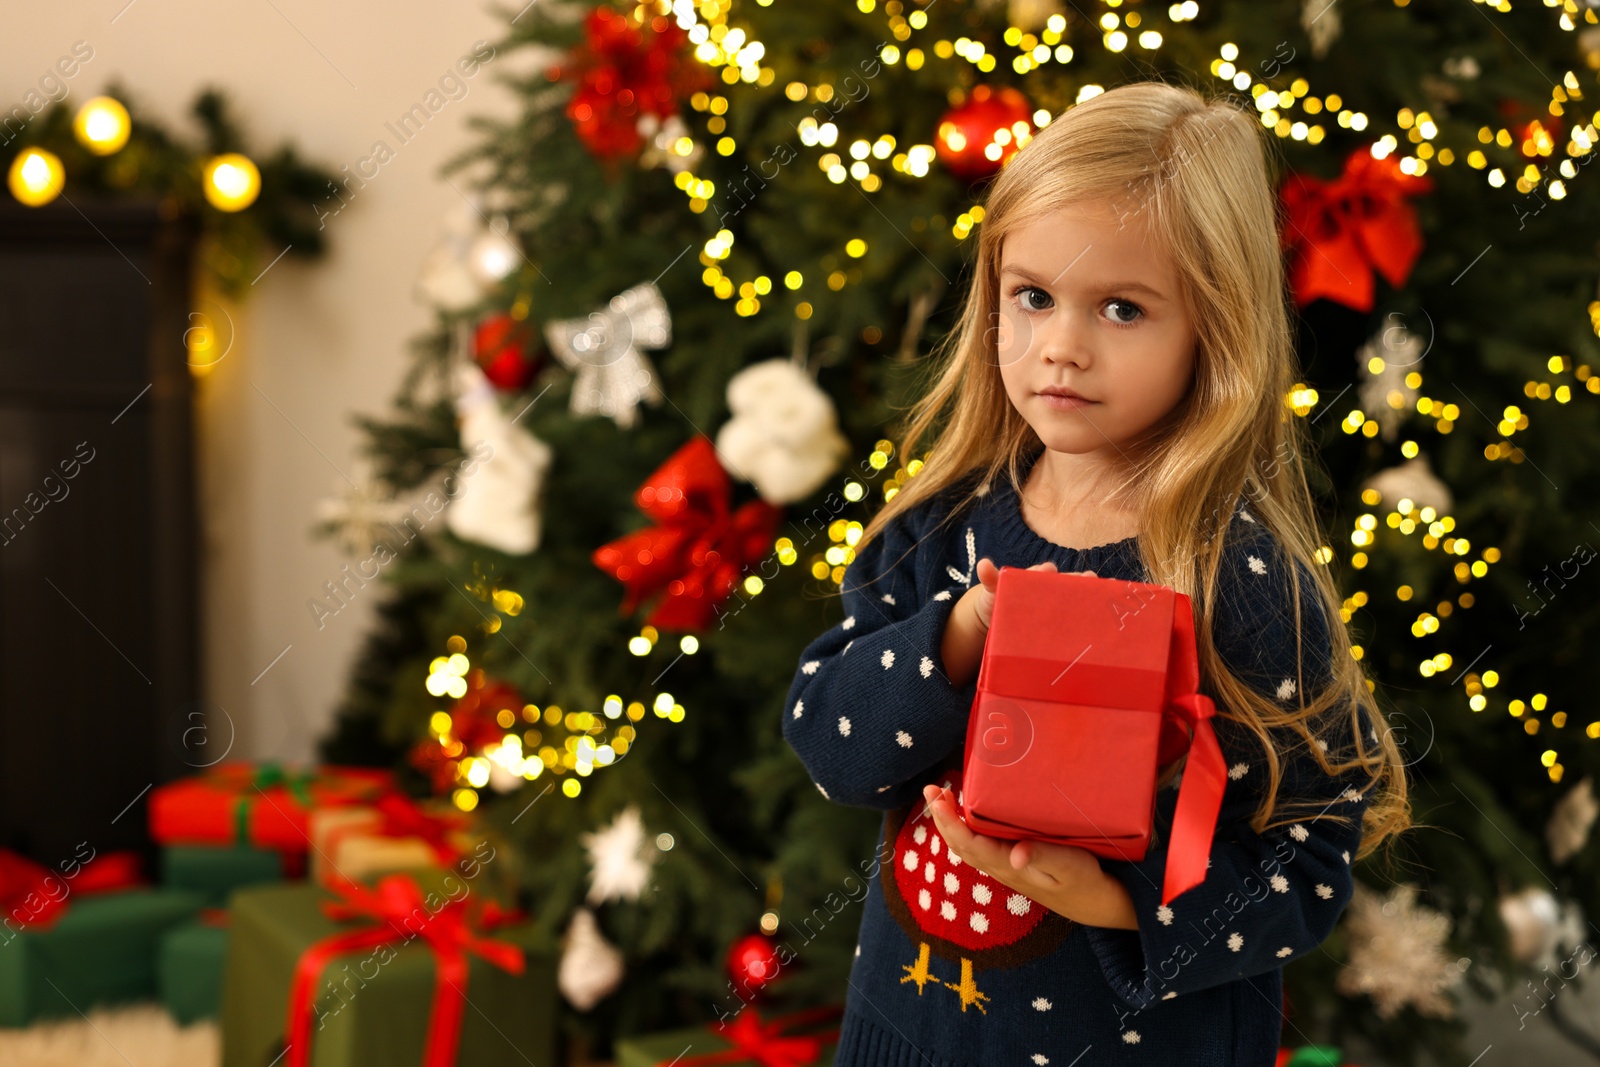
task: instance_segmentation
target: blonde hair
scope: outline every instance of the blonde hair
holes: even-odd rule
[[[998,322],[1000,256],[1008,232],[1072,204],[1110,202],[1127,216],[1147,212],[1151,234],[1165,246],[1180,276],[1183,302],[1195,332],[1194,379],[1186,396],[1135,447],[1130,470],[1116,492],[1128,489],[1140,521],[1137,543],[1147,580],[1189,595],[1194,603],[1200,668],[1217,700],[1219,716],[1241,724],[1260,742],[1268,774],[1266,793],[1251,822],[1257,832],[1308,817],[1278,799],[1283,757],[1303,745],[1330,776],[1360,769],[1369,783],[1359,855],[1365,856],[1412,825],[1404,764],[1342,622],[1342,597],[1317,552],[1322,543],[1305,471],[1306,431],[1284,402],[1298,374],[1278,232],[1278,215],[1262,128],[1253,115],[1229,101],[1158,81],[1123,85],[1071,107],[1037,133],[993,180],[978,237],[974,275],[956,327],[936,348],[922,393],[899,428],[900,456],[913,457],[925,437],[933,439],[924,463],[870,520],[855,546],[857,552],[897,516],[951,489],[951,522],[1003,472],[1020,493],[1019,467],[1044,444],[1009,400],[1001,379],[991,324]],[[1212,642],[1223,537],[1243,493],[1249,495],[1251,514],[1277,538],[1288,558],[1297,634],[1301,632],[1300,571],[1312,577],[1332,645],[1331,682],[1307,704],[1303,650],[1298,650],[1301,707],[1286,709],[1231,674]],[[1361,734],[1363,707],[1377,739]]]

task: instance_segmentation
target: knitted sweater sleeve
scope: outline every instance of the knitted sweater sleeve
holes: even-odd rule
[[[943,589],[923,603],[919,591],[917,557],[925,517],[914,511],[901,514],[859,552],[846,569],[842,583],[843,619],[804,648],[784,705],[782,731],[824,797],[842,804],[887,809],[911,803],[919,794],[918,776],[941,763],[963,744],[976,681],[957,690],[944,673],[942,642],[947,619],[959,598],[959,590]]]
[[[1358,773],[1331,779],[1303,747],[1280,749],[1282,775],[1277,800],[1314,803],[1306,819],[1258,834],[1248,824],[1268,784],[1259,744],[1240,724],[1216,718],[1214,724],[1229,774],[1204,882],[1162,906],[1161,891],[1167,854],[1166,841],[1154,842],[1141,862],[1103,861],[1103,867],[1126,887],[1134,902],[1137,930],[1085,927],[1085,933],[1114,992],[1135,1011],[1188,992],[1267,972],[1316,948],[1327,938],[1353,893],[1351,862],[1360,842],[1367,782]],[[1213,638],[1219,655],[1245,684],[1288,707],[1296,706],[1302,681],[1315,694],[1331,679],[1329,624],[1304,564],[1299,565],[1303,649],[1296,649],[1292,592],[1287,583],[1290,560],[1275,537],[1259,527],[1231,540],[1223,560]],[[1159,808],[1169,821],[1177,792],[1163,789]],[[1335,763],[1349,754],[1348,745],[1328,754]],[[1330,822],[1324,815],[1347,816],[1349,823]]]

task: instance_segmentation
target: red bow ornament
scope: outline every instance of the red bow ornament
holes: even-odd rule
[[[658,524],[606,544],[593,552],[592,562],[627,586],[621,614],[630,614],[641,601],[664,589],[667,593],[646,621],[660,630],[697,631],[708,628],[716,609],[734,588],[744,567],[762,557],[770,549],[782,509],[755,499],[730,512],[731,483],[708,436],[696,435],[650,476],[634,495],[635,504]]]
[[[671,17],[657,14],[639,26],[628,16],[601,5],[590,12],[585,21],[585,41],[568,57],[566,70],[555,66],[546,73],[549,80],[574,79],[578,82],[565,111],[589,152],[607,162],[636,152],[642,143],[637,121],[643,113],[665,119],[678,114],[680,100],[715,83],[707,72],[687,51],[688,33]]]
[[[1285,179],[1280,194],[1287,213],[1281,244],[1291,251],[1290,282],[1297,306],[1304,306],[1321,297],[1360,311],[1371,311],[1374,298],[1374,269],[1396,288],[1404,283],[1424,244],[1414,210],[1403,198],[1433,191],[1432,179],[1405,174],[1391,155],[1380,160],[1363,148],[1350,153],[1341,176],[1331,181],[1296,173]]]
[[[421,937],[435,957],[436,978],[422,1065],[426,1067],[453,1067],[456,1061],[470,971],[469,952],[510,973],[520,975],[526,967],[523,949],[511,943],[485,938],[471,927],[467,899],[451,900],[431,911],[417,881],[404,875],[388,875],[373,890],[344,878],[331,887],[341,899],[324,903],[324,910],[335,919],[372,919],[377,925],[335,934],[311,945],[300,957],[291,985],[288,1004],[286,1067],[307,1067],[310,1061],[313,1006],[318,980],[326,966],[341,954]],[[491,902],[476,911],[479,926],[495,925],[512,919]]]

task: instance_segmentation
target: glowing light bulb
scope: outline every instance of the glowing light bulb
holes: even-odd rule
[[[230,153],[215,157],[205,165],[203,186],[206,199],[219,210],[231,212],[243,210],[255,201],[260,191],[260,176],[256,165],[242,154]]]
[[[36,148],[30,148],[20,153],[13,161],[8,176],[9,187],[14,197],[24,205],[32,207],[42,206],[60,194],[64,183],[64,169],[59,158],[50,152]]]
[[[107,96],[99,96],[88,100],[78,111],[74,121],[74,128],[77,139],[95,155],[109,155],[121,149],[128,141],[131,130],[131,121],[128,111],[119,101]]]

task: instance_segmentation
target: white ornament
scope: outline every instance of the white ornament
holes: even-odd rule
[[[606,941],[591,910],[581,905],[574,913],[565,936],[558,972],[558,985],[566,999],[580,1011],[587,1011],[620,985],[624,972],[624,958],[618,949]]]
[[[1313,56],[1318,59],[1323,58],[1332,44],[1339,38],[1342,27],[1339,12],[1336,8],[1337,0],[1303,0],[1301,22],[1311,41]]]
[[[1416,508],[1433,507],[1438,514],[1449,514],[1453,508],[1453,497],[1448,487],[1432,472],[1426,454],[1420,454],[1396,466],[1380,472],[1368,479],[1363,488],[1376,490],[1380,494],[1384,507],[1397,508],[1401,500],[1410,500]]]
[[[1337,990],[1348,995],[1370,994],[1382,1019],[1390,1019],[1408,1004],[1423,1015],[1449,1019],[1456,1014],[1456,1005],[1447,993],[1462,981],[1464,973],[1447,949],[1446,940],[1452,925],[1448,916],[1415,902],[1417,886],[1409,884],[1397,886],[1385,896],[1356,883],[1346,920],[1350,959],[1336,979]]]
[[[765,501],[777,505],[793,503],[811,495],[848,458],[849,441],[839,432],[834,404],[804,369],[784,357],[753,364],[734,375],[727,385],[727,401],[733,417],[717,432],[716,447],[724,467],[737,477],[751,482]]]
[[[1427,346],[1423,339],[1400,325],[1390,325],[1354,353],[1361,382],[1359,397],[1362,409],[1378,421],[1381,435],[1385,441],[1393,442],[1407,414],[1415,408],[1419,390],[1407,384],[1407,376],[1420,371]],[[1374,361],[1382,365],[1380,370],[1373,372]],[[1310,0],[1319,4],[1327,0]]]
[[[610,899],[637,900],[648,886],[651,866],[657,855],[657,849],[647,838],[638,807],[631,805],[619,812],[608,826],[600,830],[583,834],[580,839],[588,852],[591,869],[591,886],[586,899],[590,903],[599,903]]]
[[[484,282],[472,268],[472,250],[477,241],[486,231],[483,215],[477,201],[464,200],[454,206],[444,219],[442,236],[425,257],[417,282],[417,292],[425,302],[442,311],[459,312],[479,302],[484,297]]]
[[[449,529],[456,537],[518,556],[537,549],[541,538],[540,490],[554,450],[517,424],[501,407],[493,387],[474,363],[460,362],[455,370],[459,391],[456,404],[461,421],[461,445],[477,466],[454,475],[455,490],[446,517]]]
[[[637,407],[642,400],[657,404],[663,397],[654,368],[641,350],[665,347],[671,340],[671,318],[663,296],[654,284],[646,281],[611,299],[605,307],[585,317],[550,322],[544,329],[551,352],[576,375],[571,394],[570,409],[577,415],[597,414],[612,418],[620,428],[631,428],[638,419]]]
[[[637,128],[646,145],[640,156],[639,164],[641,168],[664,167],[675,174],[696,169],[705,154],[705,146],[701,141],[693,139],[688,127],[679,115],[674,114],[663,120],[654,114],[647,112],[638,117]],[[686,138],[688,142],[688,152],[682,152]]]
[[[1578,853],[1586,844],[1600,808],[1594,793],[1592,778],[1586,777],[1559,800],[1553,810],[1546,828],[1546,835],[1553,861],[1559,866]]]
[[[1501,919],[1508,931],[1510,954],[1520,963],[1529,964],[1548,955],[1554,949],[1557,926],[1561,917],[1561,909],[1553,894],[1541,888],[1529,887],[1513,894],[1506,894],[1500,898],[1498,908]]]
[[[335,479],[337,495],[320,501],[316,506],[316,515],[350,555],[363,558],[373,554],[379,543],[387,543],[392,550],[397,550],[402,539],[396,535],[395,524],[401,522],[411,511],[410,505],[395,498],[392,488],[363,469],[356,472],[354,484]]]
[[[468,258],[470,268],[479,282],[487,286],[504,279],[515,271],[524,258],[519,246],[509,232],[509,225],[504,217],[497,217],[494,224],[477,237],[470,249]]]

